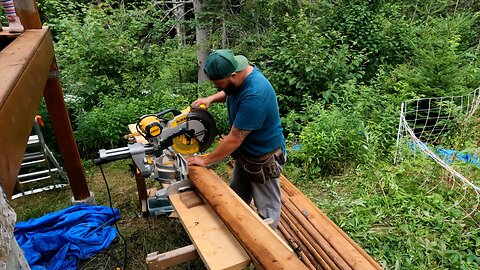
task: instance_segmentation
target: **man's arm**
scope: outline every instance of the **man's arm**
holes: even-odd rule
[[[205,98],[200,98],[192,102],[192,106],[199,106],[202,104],[204,104],[207,108],[213,103],[221,103],[226,101],[226,95],[224,91],[220,91],[215,94]]]
[[[190,157],[188,160],[189,165],[194,165],[207,166],[221,161],[229,155],[240,146],[243,141],[250,132],[249,130],[241,130],[233,126],[229,134],[222,140],[218,146],[212,153],[205,157]]]

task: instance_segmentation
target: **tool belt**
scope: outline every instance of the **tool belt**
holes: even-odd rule
[[[266,180],[274,179],[280,177],[281,172],[281,168],[286,162],[285,156],[283,152],[280,147],[272,152],[259,156],[246,155],[242,153],[237,149],[232,153],[232,157],[236,160],[243,169],[245,173],[245,177],[251,181],[258,183],[265,184]]]

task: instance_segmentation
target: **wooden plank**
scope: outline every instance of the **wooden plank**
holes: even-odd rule
[[[39,30],[28,30],[18,37],[7,47],[0,51],[0,107],[1,107],[19,79],[22,77],[23,73],[41,45],[45,40],[47,34],[51,43],[51,38],[47,27]],[[47,75],[52,62],[49,61],[48,66],[48,70],[45,74]],[[51,57],[53,62],[53,44],[50,45],[52,46]],[[45,83],[44,82],[40,88],[43,93],[43,87]],[[43,78],[46,82],[47,77]]]
[[[201,197],[194,191],[188,191],[180,193],[180,198],[185,205],[188,209],[193,207],[196,206],[200,205],[204,203]]]
[[[246,267],[250,264],[250,258],[240,244],[216,215],[210,206],[206,204],[199,205],[188,209],[181,199],[180,194],[170,195],[170,200],[175,210],[178,214],[182,223],[196,248],[197,251],[208,269],[242,269]]]
[[[129,130],[134,137],[136,142],[139,142],[143,144],[148,144],[148,141],[141,135],[140,135],[136,129],[136,124],[129,124],[128,126]]]
[[[0,38],[15,38],[21,35],[21,33],[9,33],[9,28],[7,27],[2,27],[3,31],[0,31]]]
[[[211,170],[198,166],[189,166],[189,178],[206,201],[214,210],[254,260],[258,262],[259,266],[265,269],[307,269],[292,250],[288,248],[282,239],[255,214],[251,211],[250,207],[243,202],[223,180]]]
[[[156,252],[148,254],[146,259],[147,265],[148,270],[159,270],[168,269],[175,266],[179,265],[183,263],[197,259],[199,256],[193,244],[185,247],[179,248],[175,250],[159,254]]]
[[[0,182],[9,199],[13,192],[16,180],[33,122],[34,117],[38,110],[44,88],[54,56],[52,39],[48,27],[38,30],[29,30],[25,32],[0,52],[0,165]]]

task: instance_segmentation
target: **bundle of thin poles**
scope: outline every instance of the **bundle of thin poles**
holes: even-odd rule
[[[304,264],[310,269],[338,269],[342,270],[353,269],[382,269],[382,267],[359,246],[348,236],[285,177],[281,175],[282,207],[281,217],[278,228],[285,238],[295,251]]]

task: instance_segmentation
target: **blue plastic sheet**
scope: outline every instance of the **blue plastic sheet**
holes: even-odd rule
[[[115,228],[108,225],[121,217],[118,210],[114,208],[114,216],[110,207],[102,206],[93,206],[81,204],[72,206],[57,212],[50,213],[42,217],[24,222],[16,223],[14,235],[25,254],[25,256],[32,270],[38,270],[43,269],[54,270],[77,269],[78,260],[90,258],[108,246],[116,238],[117,232]]]
[[[454,150],[441,148],[439,147],[435,147],[434,149],[439,157],[448,164],[450,164],[455,161],[462,161],[466,163],[472,164],[478,168],[480,168],[480,157],[472,154],[461,151]],[[412,141],[410,144],[412,151],[416,153],[416,152],[420,151],[417,147],[423,148],[427,148],[428,147],[425,143],[421,142],[420,146],[416,144]],[[429,156],[428,153],[427,156]]]

